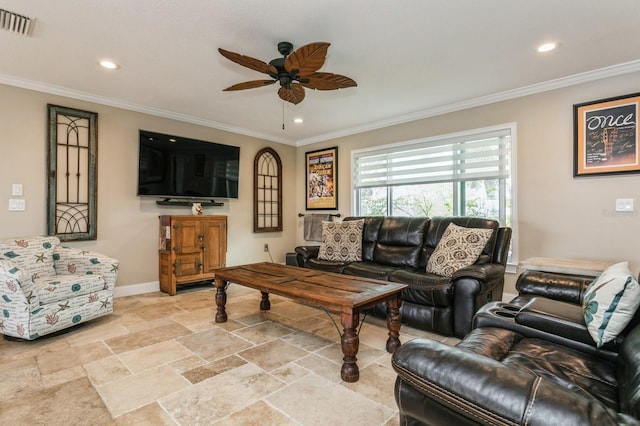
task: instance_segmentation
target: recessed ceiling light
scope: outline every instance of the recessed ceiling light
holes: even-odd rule
[[[112,61],[108,60],[100,60],[98,63],[100,66],[106,69],[115,70],[119,69],[120,67],[118,64]]]
[[[550,42],[542,44],[537,48],[538,53],[543,53],[548,52],[554,50],[559,47],[559,43],[553,42]]]
[[[295,117],[293,121],[296,123],[303,123],[303,119],[299,117],[296,118]]]

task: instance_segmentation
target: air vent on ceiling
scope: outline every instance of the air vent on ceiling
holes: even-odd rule
[[[2,9],[0,9],[0,29],[9,31],[17,33],[23,35],[29,35],[29,31],[32,24],[32,19],[28,17],[24,16]]]

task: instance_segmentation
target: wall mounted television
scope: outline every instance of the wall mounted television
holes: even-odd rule
[[[216,198],[233,199],[238,198],[239,168],[239,147],[163,134],[139,129],[139,159],[137,196],[152,196],[168,200],[176,198],[194,200],[207,200]]]

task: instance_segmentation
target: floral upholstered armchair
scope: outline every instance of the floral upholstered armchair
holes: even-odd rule
[[[113,312],[113,295],[119,264],[117,260],[100,254],[61,246],[58,237],[29,237],[0,240],[0,334],[31,340]]]

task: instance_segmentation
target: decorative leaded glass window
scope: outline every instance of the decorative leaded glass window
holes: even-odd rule
[[[279,155],[271,148],[264,148],[257,153],[254,162],[254,232],[277,232],[282,231],[282,165]]]

